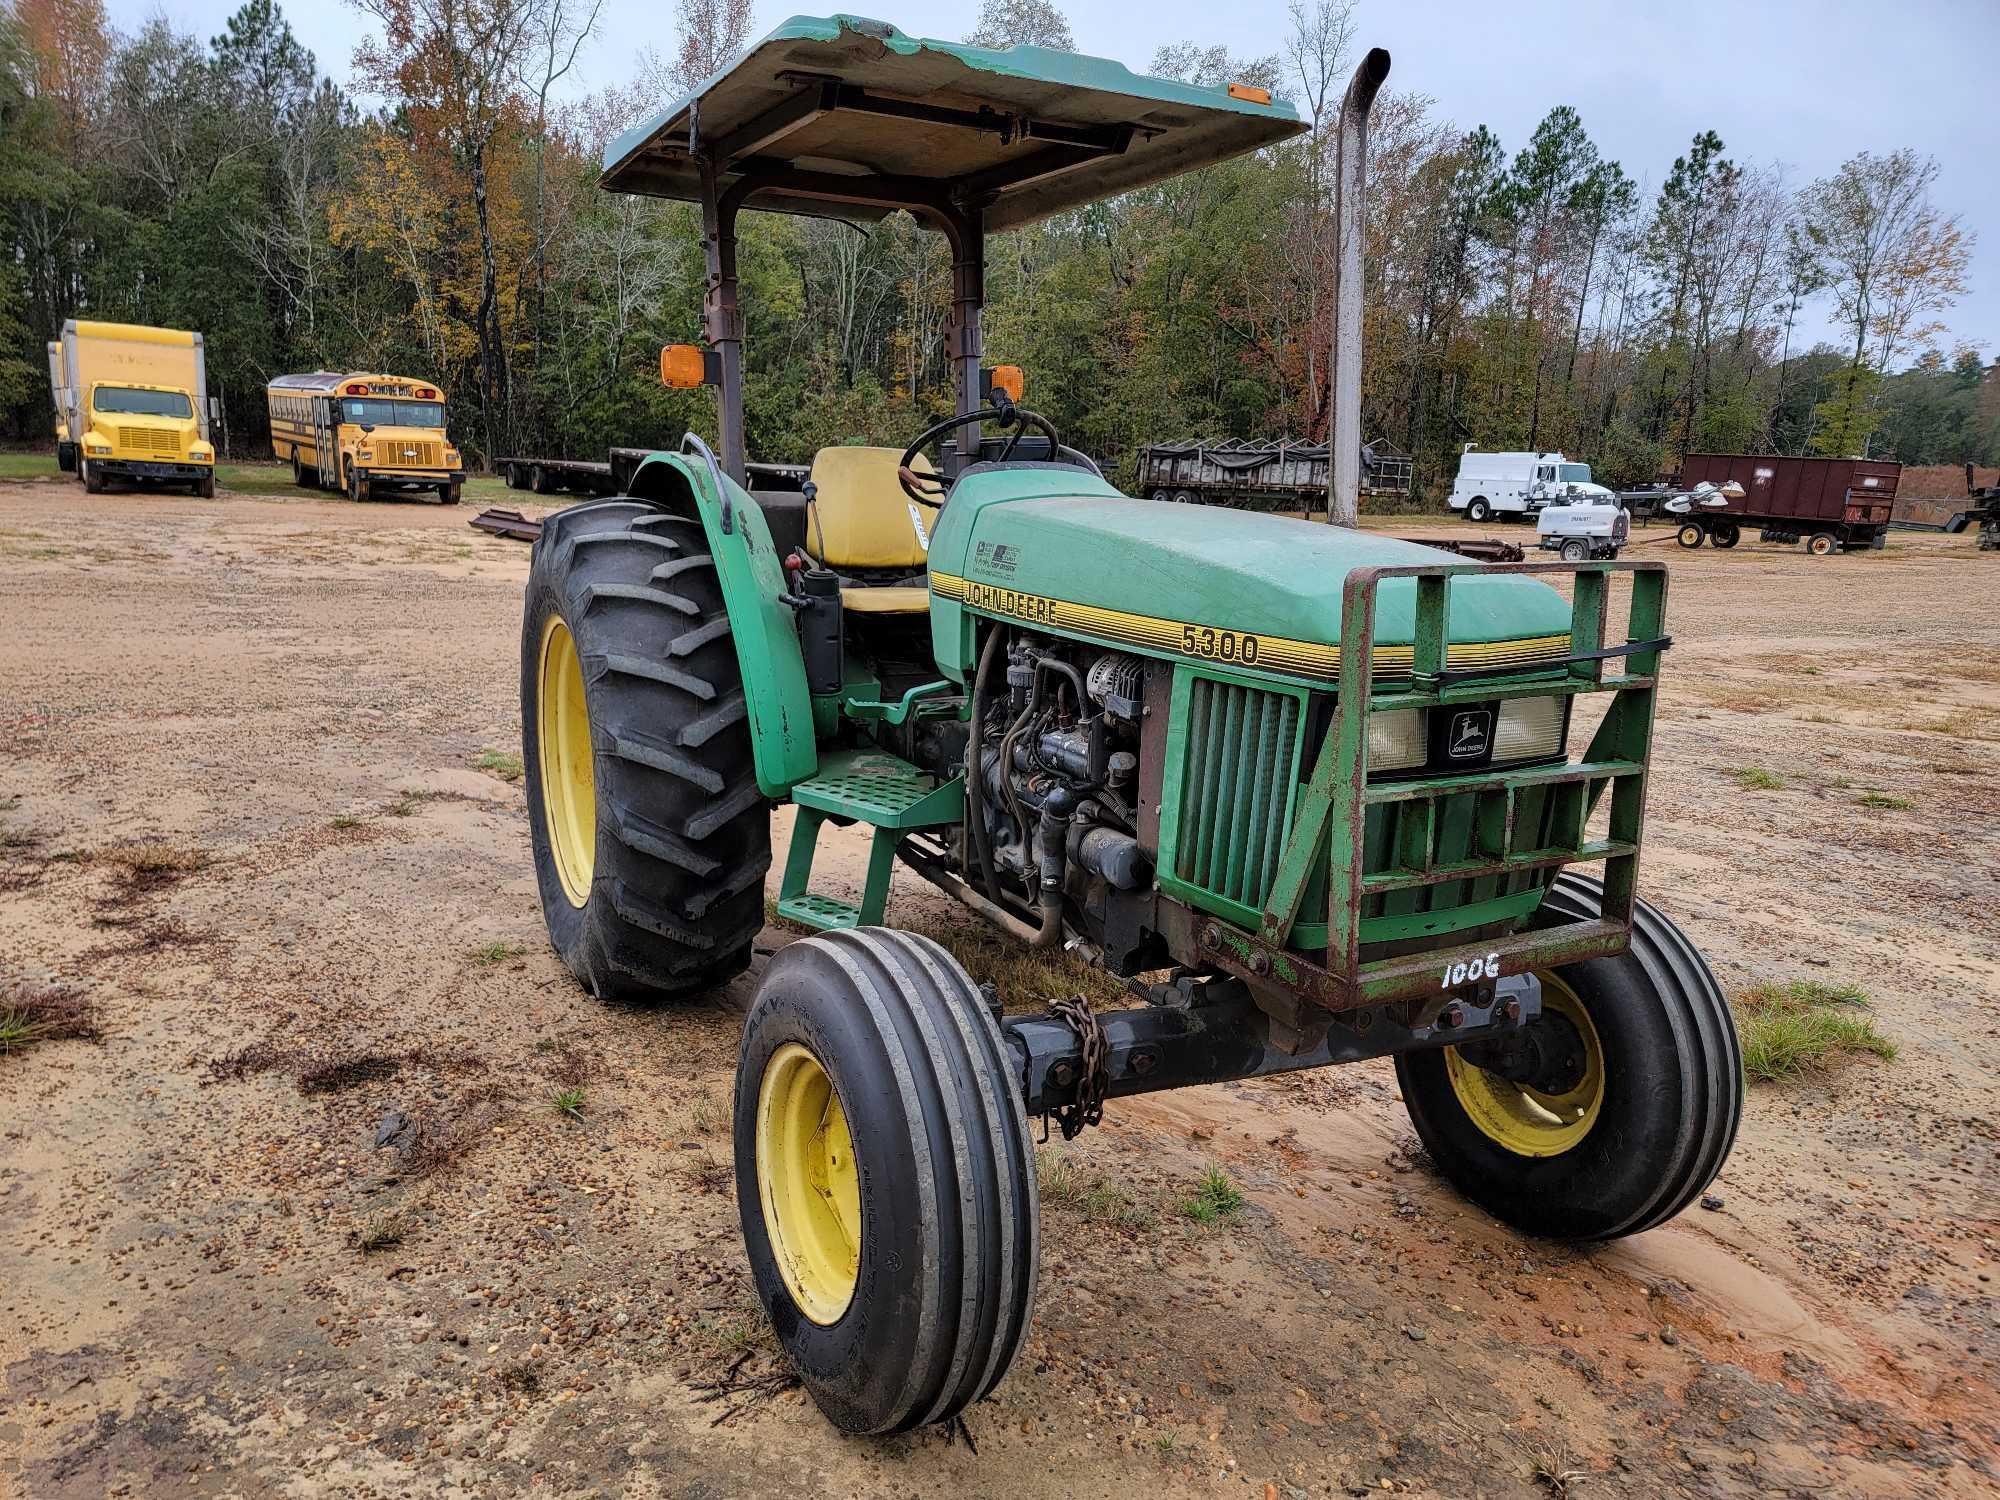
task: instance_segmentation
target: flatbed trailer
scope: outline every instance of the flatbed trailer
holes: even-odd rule
[[[1688,454],[1683,461],[1675,488],[1683,492],[1703,482],[1721,486],[1732,480],[1742,488],[1742,497],[1718,508],[1706,508],[1679,518],[1678,540],[1683,547],[1697,548],[1707,541],[1722,549],[1734,546],[1744,531],[1757,528],[1759,540],[1792,544],[1803,542],[1815,556],[1884,546],[1902,465],[1896,462],[1845,458],[1814,458],[1761,455]]]
[[[496,470],[510,488],[544,495],[565,494],[599,497],[628,493],[632,477],[641,464],[659,450],[651,448],[611,447],[605,461],[527,457],[503,457],[497,461]],[[746,467],[753,473],[753,485],[795,490],[809,470],[803,465],[751,464]]]
[[[1329,483],[1329,450],[1325,444],[1234,441],[1210,443],[1191,441],[1148,445],[1140,450],[1137,475],[1140,494],[1162,502],[1198,503],[1254,510],[1297,510],[1307,514],[1326,508]],[[1378,443],[1362,446],[1362,494],[1409,494],[1414,461]]]

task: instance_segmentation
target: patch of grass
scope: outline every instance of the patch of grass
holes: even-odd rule
[[[559,1116],[580,1122],[584,1119],[585,1091],[580,1087],[569,1087],[561,1089],[552,1095],[550,1102],[551,1108]]]
[[[331,819],[329,826],[333,829],[339,831],[351,830],[361,825],[363,819],[351,814],[338,814]]]
[[[399,1213],[392,1212],[379,1216],[370,1222],[356,1237],[356,1246],[365,1254],[395,1247],[403,1243],[408,1229],[407,1220]]]
[[[418,791],[403,792],[386,809],[388,815],[401,818],[413,816],[424,804],[440,799],[442,794],[434,792]]]
[[[178,845],[162,840],[152,840],[105,851],[98,857],[135,877],[143,879],[172,878],[194,873],[208,867],[214,861],[207,852],[196,847]]]
[[[992,983],[1007,1011],[1044,1010],[1052,1001],[1081,994],[1094,1008],[1131,1002],[1131,995],[1115,978],[1061,949],[1037,951],[991,927],[943,918],[921,917],[907,924],[910,929],[933,939],[952,954],[977,984]]]
[[[1782,788],[1785,784],[1784,778],[1777,773],[1758,767],[1732,767],[1725,770],[1741,789],[1758,791],[1775,790]]]
[[[504,941],[494,941],[472,950],[470,957],[472,963],[479,966],[493,966],[528,953],[526,945]]]
[[[1886,810],[1909,810],[1913,805],[1909,799],[1871,791],[1863,794],[1857,800],[1858,804],[1864,807]]]
[[[519,780],[523,774],[523,764],[520,754],[485,748],[473,760],[474,768],[497,776],[501,779],[511,782]]]
[[[1827,1074],[1855,1057],[1868,1054],[1889,1062],[1897,1056],[1897,1046],[1879,1033],[1865,1013],[1869,1004],[1865,993],[1856,985],[1797,980],[1756,984],[1737,997],[1736,1004],[1746,1075],[1753,1081],[1788,1081]]]
[[[0,1057],[22,1052],[42,1043],[60,1040],[99,1040],[101,1036],[95,1004],[87,997],[60,987],[12,983],[0,987]]]
[[[1181,1216],[1205,1228],[1233,1221],[1246,1204],[1242,1192],[1219,1166],[1210,1164],[1192,1193],[1177,1205]]]
[[[1046,1207],[1074,1211],[1094,1224],[1135,1233],[1152,1227],[1157,1221],[1156,1209],[1110,1179],[1079,1164],[1075,1158],[1054,1148],[1041,1148],[1035,1154],[1041,1202]]]

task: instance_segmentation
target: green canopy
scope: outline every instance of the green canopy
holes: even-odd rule
[[[601,185],[611,191],[701,201],[703,155],[714,160],[720,188],[754,178],[762,182],[754,208],[874,220],[910,203],[959,197],[985,201],[984,229],[1003,230],[1264,147],[1306,129],[1290,104],[1244,84],[1199,86],[1135,74],[1117,62],[1032,46],[995,49],[907,36],[887,23],[843,15],[792,18],[651,122],[624,134],[607,149]]]

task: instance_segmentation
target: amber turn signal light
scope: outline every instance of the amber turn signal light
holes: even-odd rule
[[[990,387],[994,392],[1005,392],[1009,399],[1017,403],[1023,399],[1025,390],[1025,375],[1023,369],[1016,365],[998,365],[991,370]]]
[[[1227,88],[1227,94],[1231,98],[1260,105],[1269,105],[1272,101],[1272,93],[1267,89],[1243,83],[1230,83]]]
[[[685,344],[663,346],[660,356],[660,376],[663,384],[669,388],[686,389],[698,387],[704,383],[705,363],[702,350],[698,346]]]

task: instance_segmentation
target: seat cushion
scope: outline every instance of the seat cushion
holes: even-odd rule
[[[823,563],[837,571],[852,569],[923,569],[927,564],[928,538],[937,514],[935,507],[915,504],[902,489],[896,474],[900,450],[877,447],[828,447],[816,452],[810,476],[817,491],[808,511],[805,544]],[[931,471],[930,463],[919,454],[910,467],[920,472]]]
[[[928,608],[930,595],[928,588],[913,586],[843,587],[841,594],[842,607],[847,611],[861,613],[924,613]]]

